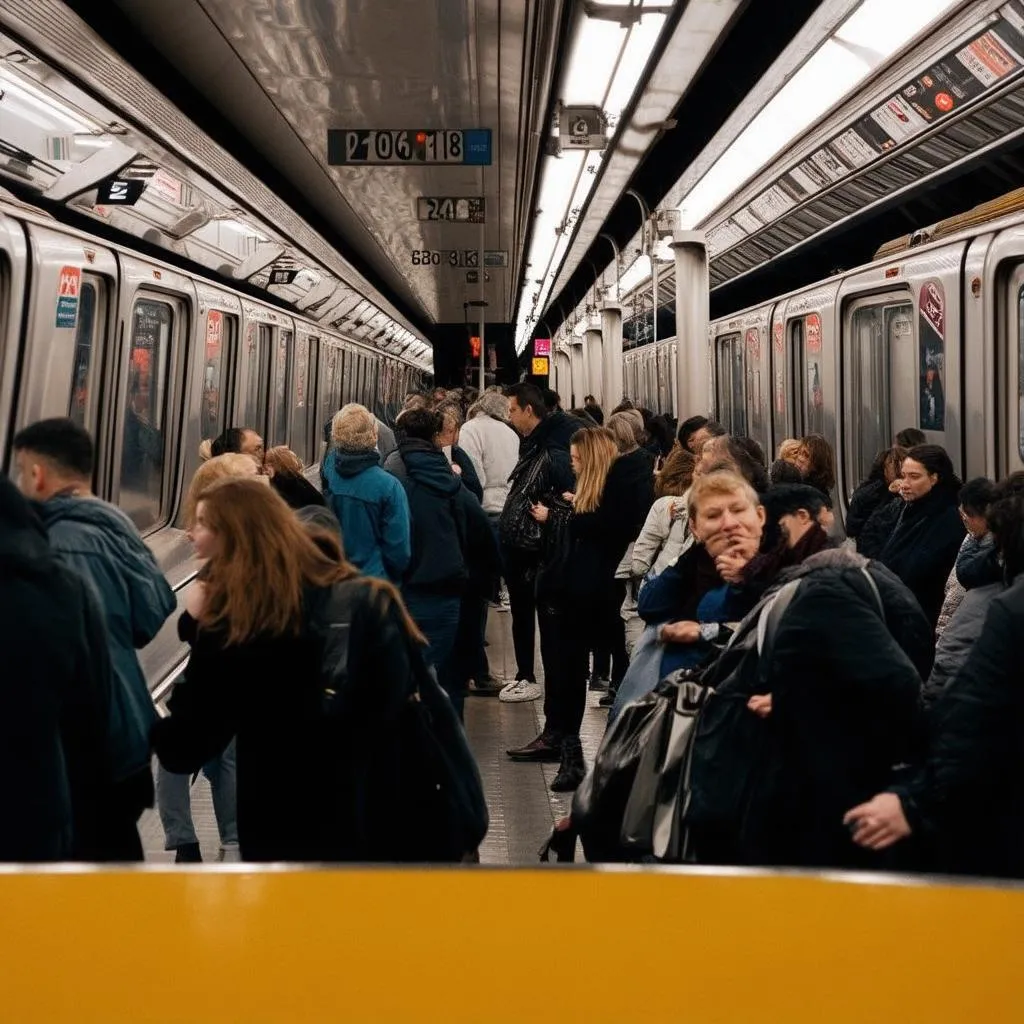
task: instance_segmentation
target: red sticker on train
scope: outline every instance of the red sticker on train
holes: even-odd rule
[[[808,353],[819,353],[821,350],[821,320],[819,314],[808,314],[805,319],[805,333],[807,349]]]
[[[775,352],[782,355],[784,348],[784,338],[783,325],[781,322],[775,324],[773,330],[773,337]]]
[[[755,361],[760,361],[760,334],[758,328],[750,328],[746,333],[746,345],[749,358]]]
[[[930,281],[921,287],[920,300],[920,311],[922,316],[937,334],[939,338],[944,339],[944,296],[941,286],[938,282]]]

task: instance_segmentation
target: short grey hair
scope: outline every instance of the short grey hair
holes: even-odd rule
[[[365,407],[357,403],[349,403],[341,408],[332,421],[332,439],[335,445],[343,449],[353,451],[369,450],[376,447],[378,439],[378,428],[376,419]]]
[[[483,393],[480,397],[468,410],[467,419],[471,419],[478,414],[484,414],[506,423],[509,418],[509,399],[499,391],[488,391]]]

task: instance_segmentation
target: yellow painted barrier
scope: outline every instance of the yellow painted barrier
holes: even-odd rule
[[[915,883],[900,879],[661,870],[254,870],[242,865],[217,869],[0,871],[0,1020],[97,1022],[432,1021],[598,1022],[871,1022],[1024,1021],[1024,891],[1018,888]]]

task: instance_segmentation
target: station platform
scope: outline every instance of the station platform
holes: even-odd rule
[[[538,864],[538,850],[550,832],[554,821],[570,811],[572,794],[555,794],[548,789],[559,767],[555,764],[512,763],[504,751],[531,741],[541,729],[543,700],[506,705],[494,697],[467,697],[465,709],[466,730],[483,778],[490,815],[490,829],[480,850],[481,863],[499,866],[526,866]],[[516,669],[511,632],[511,614],[491,609],[488,621],[487,652],[493,676],[514,679]],[[217,862],[220,846],[208,781],[201,774],[192,788],[193,819],[204,862]],[[607,710],[596,706],[601,693],[591,692],[580,736],[588,766],[592,764],[606,726]],[[173,863],[174,852],[164,850],[164,833],[155,809],[145,814],[139,826],[147,863]],[[539,681],[544,681],[537,637],[535,670]]]

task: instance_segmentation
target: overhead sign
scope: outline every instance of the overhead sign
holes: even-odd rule
[[[563,107],[561,113],[559,127],[559,142],[563,148],[598,150],[603,150],[606,146],[604,112],[598,107]]]
[[[328,165],[457,165],[486,166],[492,163],[491,130],[486,128],[459,130],[437,129],[380,129],[372,130],[343,128],[328,130]]]
[[[299,273],[298,269],[290,268],[270,269],[268,285],[287,285],[293,283]]]
[[[547,357],[534,357],[531,362],[531,372],[533,376],[547,376],[549,373],[549,361]]]
[[[485,223],[485,197],[419,197],[417,203],[418,219],[422,221],[435,221],[476,223],[480,224]]]
[[[478,268],[480,264],[478,250],[414,250],[411,254],[411,263],[418,266],[423,265],[439,266],[444,265],[454,268]]]
[[[475,335],[470,337],[470,346],[471,356],[474,358],[479,358],[481,350],[481,341],[480,337]]]
[[[544,339],[538,338],[534,340],[534,355],[548,357],[551,353],[551,339]]]
[[[477,284],[481,282],[480,271],[476,270],[468,270],[466,273],[466,284]],[[484,271],[483,276],[483,283],[490,283],[491,279],[490,275]]]
[[[103,205],[120,205],[133,206],[138,202],[147,184],[145,179],[136,178],[130,179],[113,177],[100,182],[97,188],[97,203]]]
[[[73,266],[64,266],[60,270],[55,324],[55,328],[74,328],[77,322],[81,277],[81,269]]]
[[[483,266],[489,268],[507,268],[508,264],[508,250],[485,250],[483,256]]]

